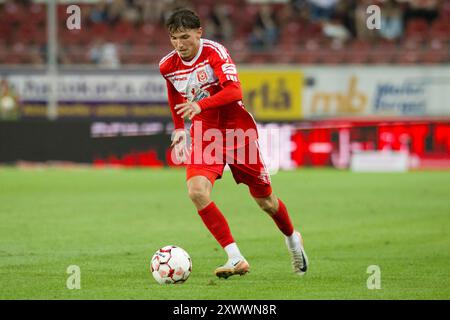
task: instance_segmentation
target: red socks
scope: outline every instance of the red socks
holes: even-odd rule
[[[230,244],[234,242],[230,229],[227,222],[225,218],[217,207],[213,201],[207,206],[198,212],[201,218],[208,229],[215,238],[223,248]],[[291,236],[294,232],[294,228],[293,226],[286,208],[283,202],[278,198],[279,208],[276,214],[271,216],[282,233],[287,236]]]
[[[278,198],[279,207],[278,212],[274,215],[271,216],[282,233],[287,236],[291,236],[292,235],[294,231],[294,227],[293,226],[286,208],[283,202],[279,199]]]
[[[225,218],[217,207],[213,201],[207,206],[198,212],[201,218],[208,229],[222,247],[224,247],[234,242],[230,229],[227,222]]]

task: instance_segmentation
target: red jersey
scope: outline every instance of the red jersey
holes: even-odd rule
[[[202,128],[216,128],[225,132],[226,129],[240,129],[244,130],[252,129],[256,130],[256,124],[250,113],[246,110],[242,101],[242,94],[236,68],[226,48],[219,43],[205,39],[201,39],[199,49],[195,57],[190,61],[184,61],[175,50],[171,52],[162,59],[159,64],[161,74],[166,80],[167,84],[168,98],[174,124],[177,129],[184,128],[184,121],[174,110],[175,105],[189,101],[197,102],[202,109],[201,113],[195,116],[192,121],[202,121]],[[225,91],[231,94],[219,95],[220,91]]]

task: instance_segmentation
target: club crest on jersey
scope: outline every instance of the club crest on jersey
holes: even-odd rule
[[[208,80],[208,76],[206,70],[204,68],[197,70],[197,78],[198,82],[202,83],[206,83]]]

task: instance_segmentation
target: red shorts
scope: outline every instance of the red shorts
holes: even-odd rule
[[[221,154],[213,154],[213,157],[204,156],[205,152],[200,156],[196,157],[200,152],[204,151],[207,146],[200,150],[191,145],[190,162],[187,166],[186,177],[187,180],[194,176],[205,176],[213,185],[216,180],[221,178],[226,164],[230,167],[233,176],[237,184],[242,183],[247,185],[252,196],[256,198],[264,198],[269,196],[272,192],[270,177],[260,153],[258,141],[254,141],[234,150],[229,150],[223,149]]]

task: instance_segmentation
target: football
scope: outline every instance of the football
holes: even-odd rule
[[[183,249],[177,246],[169,245],[158,250],[152,257],[150,268],[154,279],[160,284],[179,284],[185,282],[190,276],[192,269],[192,262],[188,253]]]

